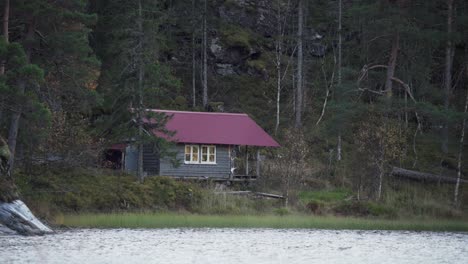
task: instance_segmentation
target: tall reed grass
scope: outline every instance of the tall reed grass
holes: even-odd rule
[[[459,220],[423,219],[392,220],[359,218],[324,216],[288,215],[284,216],[268,215],[209,215],[166,213],[114,213],[110,214],[73,214],[61,216],[56,219],[56,224],[69,227],[94,228],[299,228],[332,229],[377,230],[403,230],[426,231],[468,231],[468,222]]]

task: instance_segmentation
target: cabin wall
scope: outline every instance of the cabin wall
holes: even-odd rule
[[[133,145],[130,145],[125,148],[124,168],[126,172],[135,172],[137,171],[138,163],[138,150],[137,146]]]
[[[151,144],[145,144],[143,147],[143,171],[145,175],[159,175],[159,156]],[[138,169],[138,145],[128,145],[125,150],[124,170],[132,173],[136,173]]]
[[[166,176],[187,177],[208,177],[225,178],[229,178],[230,174],[230,164],[229,147],[224,145],[216,145],[216,164],[184,164],[184,152],[185,144],[178,144],[171,150],[177,152],[176,159],[180,165],[178,167],[174,166],[170,158],[165,157],[160,160],[160,175]]]
[[[152,144],[145,144],[143,147],[143,170],[146,175],[158,175],[159,173],[160,161],[159,154]]]

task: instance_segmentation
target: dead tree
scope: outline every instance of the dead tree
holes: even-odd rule
[[[137,55],[138,69],[138,115],[138,162],[137,175],[140,182],[142,182],[144,177],[143,172],[143,111],[144,113],[143,106],[143,83],[144,75],[143,48],[143,26],[142,7],[141,0],[139,0],[138,3],[138,22],[137,20],[138,25],[139,37],[138,39],[139,45],[138,44],[139,50]]]
[[[445,56],[444,89],[444,107],[446,111],[449,109],[451,89],[452,89],[452,75],[453,59],[454,51],[453,44],[451,38],[452,31],[453,13],[453,6],[454,0],[447,0],[448,11],[447,20],[447,38]],[[448,154],[448,120],[445,120],[445,123],[443,127],[442,136],[442,145],[441,147],[444,154]]]
[[[203,92],[202,99],[203,107],[206,109],[208,105],[208,90],[207,69],[207,38],[207,0],[204,1],[203,22],[203,31],[202,52],[202,57],[203,61],[202,68],[202,86]]]
[[[462,158],[464,141],[466,124],[466,115],[468,111],[468,90],[465,101],[464,114],[462,125],[462,128],[459,146],[458,160],[457,169],[457,179],[454,192],[454,203],[457,207],[459,204],[459,194],[460,184],[462,180],[461,178],[462,162]],[[466,62],[465,73],[468,80],[468,47],[467,48],[466,46],[465,51]]]
[[[303,0],[299,0],[298,9],[298,20],[297,43],[298,48],[297,61],[297,85],[296,89],[295,120],[295,128],[300,128],[302,125],[302,115],[303,93],[303,33],[304,7]]]
[[[340,87],[342,83],[342,0],[339,0],[338,3],[338,81],[337,86]],[[341,131],[340,129],[338,133],[337,148],[337,160],[341,162],[342,156],[342,138]]]
[[[391,176],[404,178],[416,181],[432,182],[441,183],[456,184],[457,182],[457,178],[446,176],[439,175],[428,173],[417,171],[405,169],[397,167],[393,167],[391,174]],[[468,183],[468,181],[466,180],[462,180],[461,178],[460,183]]]

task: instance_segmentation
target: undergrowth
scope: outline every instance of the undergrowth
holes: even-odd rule
[[[92,213],[131,213],[152,212],[167,213],[171,212],[210,215],[269,215],[284,216],[301,214],[306,215],[378,218],[383,219],[404,219],[422,217],[437,219],[466,219],[467,215],[465,211],[453,207],[450,203],[451,187],[424,185],[406,182],[387,182],[384,194],[380,201],[362,198],[358,200],[356,194],[351,189],[329,186],[325,188],[310,188],[295,192],[297,196],[294,203],[285,208],[282,200],[262,199],[249,196],[239,196],[213,192],[214,183],[204,182],[181,181],[168,177],[148,177],[140,184],[134,176],[113,171],[85,169],[63,169],[38,168],[31,173],[17,172],[15,178],[21,197],[40,218],[53,221],[58,215]],[[231,188],[246,188],[241,186]]]

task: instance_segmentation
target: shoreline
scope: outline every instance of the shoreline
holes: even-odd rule
[[[179,213],[88,213],[86,214],[70,214],[57,217],[55,221],[55,225],[72,228],[147,228],[151,229],[166,228],[262,228],[285,229],[317,229],[340,230],[383,230],[420,231],[455,232],[468,232],[468,221],[464,220],[434,219],[377,219],[331,216],[284,215],[286,216],[270,215],[207,215]]]

